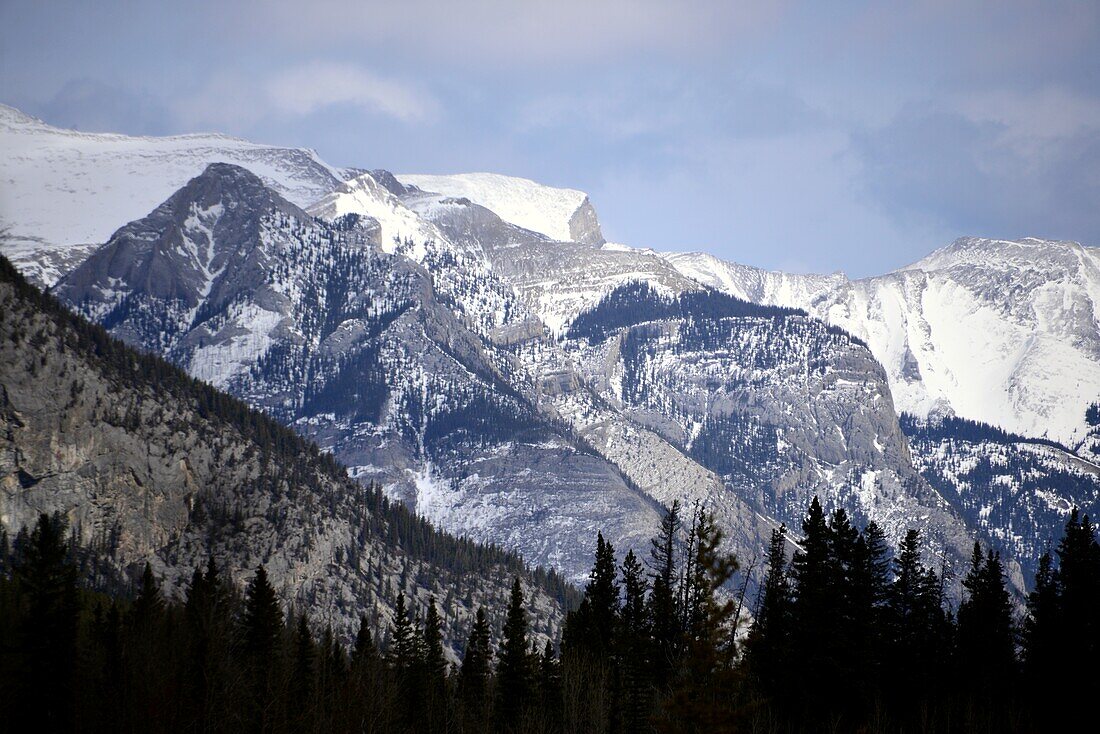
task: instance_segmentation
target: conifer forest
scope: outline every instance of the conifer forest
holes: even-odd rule
[[[1056,731],[1076,720],[1100,679],[1086,663],[1100,653],[1100,547],[1092,520],[1073,511],[1057,547],[1043,556],[1023,614],[1016,614],[998,554],[976,544],[958,605],[946,598],[944,579],[921,560],[919,529],[908,530],[895,553],[877,524],[856,528],[842,509],[827,515],[815,497],[802,524],[803,541],[793,553],[784,527],[773,532],[757,598],[747,599],[728,586],[739,560],[721,550],[722,534],[706,511],[672,504],[643,555],[631,550],[619,564],[613,546],[598,533],[590,577],[578,606],[569,613],[560,639],[533,644],[524,586],[516,576],[506,607],[479,608],[455,660],[443,641],[440,602],[433,597],[424,615],[412,615],[400,595],[393,622],[381,630],[364,618],[350,646],[281,604],[261,565],[242,594],[234,591],[215,562],[195,569],[183,600],[166,601],[149,566],[131,589],[112,594],[87,589],[80,570],[96,560],[71,542],[63,520],[43,514],[32,531],[0,538],[0,682],[8,731],[151,732],[566,732]]]

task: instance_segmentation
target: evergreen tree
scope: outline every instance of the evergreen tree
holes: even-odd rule
[[[277,668],[277,654],[284,627],[283,617],[274,589],[269,583],[266,571],[261,564],[257,569],[246,590],[241,621],[242,633],[251,689],[249,700],[248,718],[253,728],[263,730],[274,726],[275,713],[269,705],[275,694],[275,688],[280,672]]]
[[[651,712],[650,672],[649,668],[652,656],[650,621],[646,606],[647,579],[642,565],[632,549],[627,554],[621,567],[624,593],[616,644],[619,654],[619,661],[621,714],[617,717],[625,734],[645,731]]]
[[[1053,567],[1053,559],[1047,551],[1041,558],[1035,580],[1035,587],[1028,597],[1026,618],[1023,631],[1024,669],[1028,686],[1041,698],[1048,700],[1056,693],[1055,683],[1059,672],[1059,645],[1062,627],[1060,595],[1058,573]]]
[[[651,540],[650,563],[652,583],[649,612],[653,641],[653,654],[652,667],[654,683],[661,690],[666,689],[671,680],[673,671],[678,663],[681,649],[682,637],[675,588],[677,569],[675,557],[677,536],[680,530],[680,504],[675,500],[663,517],[658,535]]]
[[[497,717],[500,728],[505,732],[520,731],[522,727],[522,719],[529,697],[531,685],[531,676],[527,651],[528,622],[520,579],[516,577],[513,584],[505,622],[502,632],[502,639],[499,654],[497,704]]]
[[[806,518],[802,524],[803,536],[802,547],[792,558],[791,571],[795,599],[792,611],[792,653],[801,663],[793,672],[793,688],[804,693],[798,701],[805,715],[817,716],[830,713],[832,705],[835,701],[833,688],[836,684],[832,639],[838,626],[838,611],[835,567],[832,556],[833,545],[823,509],[815,495],[811,502]]]
[[[247,587],[245,595],[242,622],[245,650],[252,658],[256,665],[262,667],[270,664],[276,652],[283,625],[283,617],[275,591],[268,580],[266,569],[261,565],[257,569]]]
[[[467,642],[458,681],[458,691],[462,715],[463,727],[465,731],[484,731],[491,719],[488,702],[492,655],[489,624],[483,608],[479,606]]]
[[[317,663],[317,649],[305,615],[298,615],[297,627],[295,631],[293,669],[291,684],[291,704],[289,712],[295,729],[300,731],[306,729],[306,724],[310,720],[314,703],[314,686]]]
[[[443,648],[442,623],[437,610],[435,596],[430,598],[425,618],[423,639],[424,643],[424,656],[423,665],[424,669],[428,727],[433,730],[437,728],[444,728],[443,723],[446,719],[446,685],[447,665]]]
[[[1100,551],[1095,530],[1088,516],[1079,519],[1079,511],[1074,507],[1057,550],[1061,596],[1061,627],[1063,631],[1060,644],[1063,670],[1068,669],[1078,660],[1096,660],[1100,655],[1100,584]],[[1069,696],[1084,697],[1100,688],[1100,673],[1093,664],[1080,674],[1066,678]]]
[[[353,649],[351,660],[353,667],[362,667],[368,665],[377,658],[377,650],[373,641],[370,629],[370,624],[366,615],[360,615],[359,625]]]
[[[404,593],[399,593],[397,599],[390,631],[389,647],[387,653],[387,660],[391,668],[400,672],[406,672],[411,670],[415,664],[417,655],[415,633],[412,621],[406,609],[406,601]]]
[[[1011,603],[1004,582],[1003,570],[999,556],[991,550],[983,557],[980,545],[975,543],[970,570],[963,582],[968,595],[959,608],[957,658],[961,680],[965,681],[973,701],[983,709],[991,709],[1008,694],[1008,687],[1012,681],[1015,667],[1014,638]]]
[[[159,619],[164,610],[165,603],[160,591],[159,585],[152,571],[151,565],[147,562],[144,567],[139,591],[133,603],[132,614],[136,624],[149,624]]]
[[[21,550],[21,557],[14,570],[19,593],[27,601],[18,636],[22,673],[17,682],[18,693],[9,701],[15,708],[13,719],[17,729],[63,731],[71,728],[73,719],[78,603],[76,587],[76,568],[67,560],[68,549],[64,540],[65,526],[63,520],[43,513]]]
[[[539,680],[538,686],[541,717],[550,731],[558,731],[561,725],[562,715],[562,693],[560,664],[555,655],[553,644],[548,639],[545,644],[542,653],[538,658]]]
[[[720,595],[720,591],[738,569],[736,558],[720,550],[723,536],[710,513],[699,511],[694,524],[695,556],[691,565],[693,572],[692,584],[696,621],[689,639],[682,677],[666,707],[666,713],[661,722],[661,730],[671,732],[732,732],[741,729],[739,705],[735,694],[739,687],[739,674],[734,665],[735,655],[733,620],[736,605],[732,597]]]
[[[766,561],[766,572],[755,614],[755,619],[746,643],[746,659],[752,675],[765,694],[775,696],[782,692],[780,684],[784,672],[789,664],[790,640],[792,617],[792,601],[786,551],[786,526],[772,530]]]
[[[895,563],[895,580],[889,588],[886,607],[887,632],[884,673],[887,680],[898,682],[885,690],[893,706],[907,715],[918,708],[921,703],[930,699],[934,675],[941,670],[946,655],[944,639],[948,636],[942,628],[943,615],[934,576],[922,565],[920,550],[920,533],[915,529],[909,529],[903,539]]]

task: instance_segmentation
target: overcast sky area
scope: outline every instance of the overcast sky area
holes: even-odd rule
[[[558,0],[544,3],[488,0],[131,3],[0,0],[0,100],[61,127],[153,135],[215,130],[267,143],[315,148],[331,164],[413,173],[500,172],[589,192],[609,240],[664,250],[705,250],[729,259],[773,269],[872,275],[905,265],[962,235],[1071,239],[1100,246],[1100,3],[1015,0],[829,3]]]

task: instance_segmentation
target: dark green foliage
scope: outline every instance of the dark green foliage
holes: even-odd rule
[[[329,627],[319,633],[304,615],[284,620],[262,568],[256,571],[243,598],[234,593],[213,561],[195,571],[183,602],[165,599],[151,567],[145,569],[131,599],[77,589],[79,554],[59,520],[45,516],[0,551],[0,684],[6,724],[19,731],[509,732],[934,731],[1066,731],[1097,690],[1096,670],[1080,663],[1096,654],[1094,597],[1100,587],[1100,548],[1091,521],[1074,512],[1055,554],[1043,558],[1022,634],[1023,676],[1017,673],[1010,605],[997,553],[976,548],[957,625],[944,610],[939,578],[921,562],[920,533],[909,530],[892,560],[881,531],[872,524],[858,533],[841,513],[827,517],[817,502],[808,513],[802,547],[788,565],[785,532],[772,534],[760,600],[743,657],[734,643],[735,600],[727,584],[737,562],[721,551],[721,536],[708,513],[698,509],[686,531],[671,512],[654,542],[653,583],[667,575],[666,549],[691,549],[671,577],[671,598],[692,611],[674,616],[678,649],[665,685],[656,685],[651,662],[659,649],[653,590],[633,552],[607,574],[607,543],[598,543],[589,600],[612,587],[622,591],[613,608],[612,641],[595,654],[585,646],[556,658],[551,640],[532,649],[527,604],[517,577],[507,610],[495,610],[504,627],[494,671],[490,614],[479,609],[458,671],[447,667],[439,629],[450,612],[431,603],[422,621],[409,616],[401,593],[384,662],[364,617],[349,657]],[[845,681],[815,680],[843,697],[835,700],[799,686],[808,680],[805,613],[832,621],[833,642],[811,641],[816,671],[845,671]],[[833,580],[829,595],[816,588],[818,574]]]
[[[245,593],[243,613],[241,617],[242,634],[245,652],[260,666],[270,663],[279,643],[279,637],[283,622],[283,616],[275,591],[268,580],[266,571],[263,566],[259,566],[249,584]]]
[[[517,576],[514,580],[502,635],[501,647],[499,654],[496,709],[498,726],[505,732],[521,731],[525,710],[529,703],[532,673],[528,653],[528,623],[521,583]]]
[[[792,622],[792,595],[788,574],[786,526],[772,531],[767,555],[765,577],[760,589],[759,601],[755,610],[755,620],[746,642],[746,661],[750,673],[764,691],[780,692],[780,682],[790,661],[790,638]]]
[[[4,628],[11,631],[15,646],[15,667],[4,671],[4,689],[13,693],[6,701],[27,704],[17,707],[14,713],[23,713],[12,718],[17,730],[66,730],[72,726],[73,718],[72,704],[75,690],[78,605],[75,568],[68,562],[64,521],[42,513],[34,530],[20,547],[22,558],[14,569],[16,599],[13,611],[19,614],[19,624]]]
[[[490,702],[490,680],[492,669],[492,652],[489,625],[484,609],[479,607],[470,632],[458,678],[458,693],[461,723],[465,731],[485,731],[492,718]]]
[[[675,588],[677,576],[676,545],[681,523],[680,516],[681,508],[678,501],[674,501],[663,517],[658,535],[651,541],[650,556],[650,568],[652,584],[649,607],[649,615],[653,641],[652,658],[652,667],[654,682],[658,689],[664,690],[671,680],[672,672],[678,665],[682,642],[682,632]]]
[[[570,338],[586,338],[591,342],[599,341],[620,328],[650,321],[669,319],[716,319],[733,317],[780,318],[791,316],[807,316],[802,310],[754,304],[711,289],[689,292],[670,298],[660,295],[650,284],[643,282],[631,282],[618,287],[593,307],[582,313],[574,320],[569,330]]]
[[[692,532],[694,553],[690,566],[692,572],[690,597],[693,608],[684,661],[678,684],[665,704],[659,729],[669,732],[732,732],[742,728],[739,695],[740,672],[736,666],[735,630],[731,627],[736,605],[732,598],[718,595],[739,567],[736,558],[721,551],[722,535],[709,512],[699,511],[696,516]]]
[[[570,649],[583,649],[586,653],[600,657],[610,656],[620,602],[620,590],[616,575],[616,563],[613,546],[604,539],[603,534],[598,532],[594,566],[580,606],[568,616],[563,636],[563,647]]]
[[[1015,671],[1014,635],[1011,604],[1005,585],[1003,569],[999,555],[990,550],[983,556],[981,547],[976,542],[969,572],[963,582],[968,595],[958,609],[958,637],[957,652],[961,676],[980,695],[995,700],[1001,699],[1007,691]]]

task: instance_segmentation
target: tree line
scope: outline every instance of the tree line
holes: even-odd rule
[[[1036,731],[1060,729],[1086,713],[1100,681],[1096,664],[1100,634],[1100,546],[1091,520],[1073,511],[1055,551],[1044,555],[1022,619],[1017,622],[998,553],[976,545],[957,608],[947,600],[943,573],[923,564],[918,530],[907,531],[895,555],[878,525],[855,529],[842,508],[827,514],[815,497],[809,506],[795,551],[784,527],[772,532],[761,590],[752,604],[728,585],[739,563],[722,550],[722,533],[709,514],[697,507],[688,517],[677,502],[668,510],[644,560],[631,549],[620,563],[611,544],[598,534],[593,567],[581,602],[567,617],[560,640],[536,640],[529,630],[528,603],[517,576],[506,609],[479,609],[460,652],[449,652],[442,637],[439,604],[413,605],[402,595],[386,629],[372,629],[365,616],[349,646],[280,603],[261,565],[241,594],[213,562],[195,570],[184,599],[166,600],[148,564],[132,595],[122,597],[81,589],[73,544],[59,518],[42,515],[33,531],[0,543],[0,689],[11,730],[59,731],[452,732],[601,732],[852,731]]]

